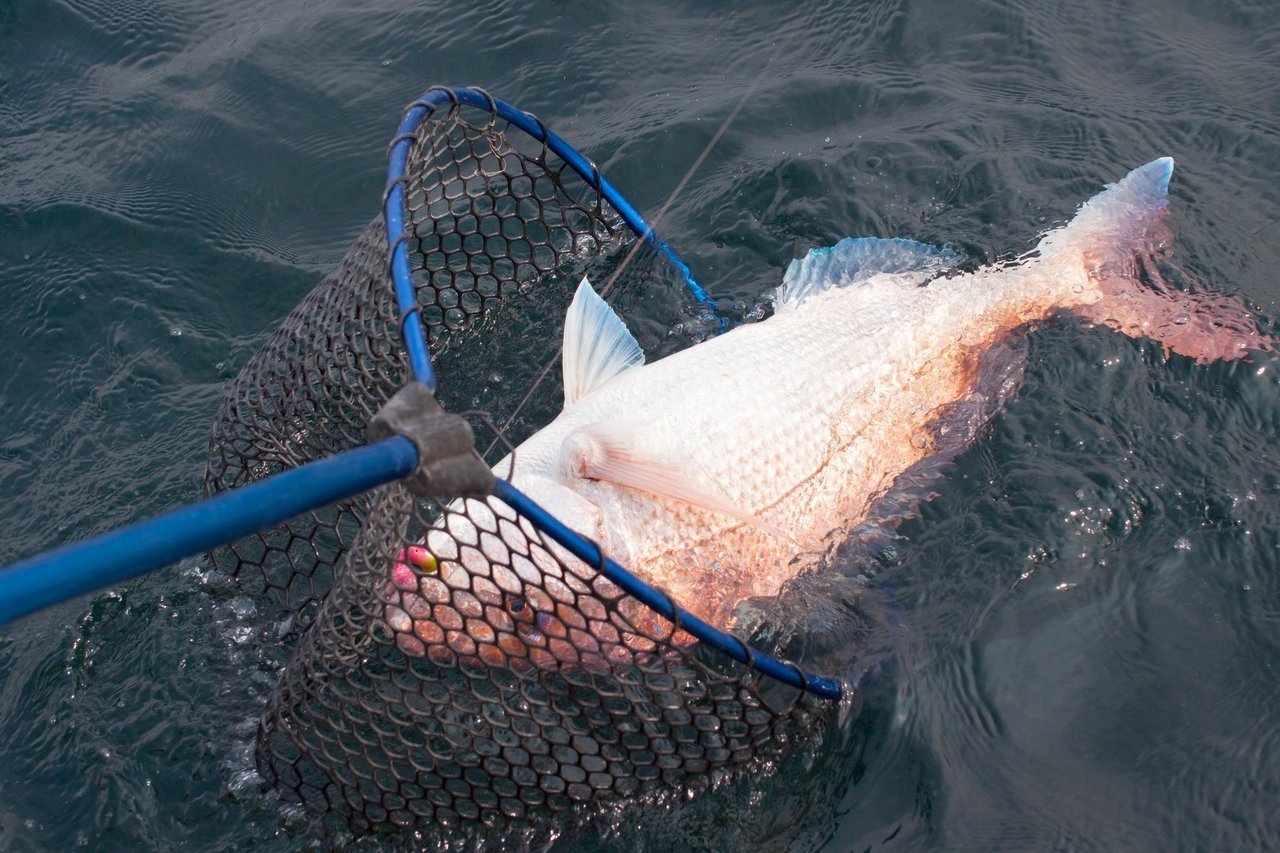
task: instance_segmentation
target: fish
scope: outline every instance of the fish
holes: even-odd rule
[[[599,544],[606,554],[712,625],[731,630],[739,602],[777,595],[787,582],[819,562],[843,533],[863,524],[932,459],[949,458],[971,443],[1021,381],[1016,338],[1058,314],[1074,314],[1203,362],[1240,358],[1271,347],[1243,303],[1231,297],[1195,295],[1162,285],[1150,259],[1170,240],[1164,221],[1173,160],[1165,157],[1138,168],[1085,203],[1067,225],[1045,232],[1033,250],[1014,260],[962,271],[960,254],[903,238],[849,238],[792,262],[773,298],[773,314],[650,363],[624,322],[583,278],[566,315],[562,349],[564,405],[560,414],[492,468],[561,521]],[[653,631],[636,612],[619,621],[591,602],[598,587],[579,582],[574,596],[556,596],[554,587],[574,586],[553,563],[571,559],[554,546],[520,551],[511,540],[537,534],[497,502],[455,501],[421,543],[402,551],[392,576],[397,593],[389,619],[406,654],[424,655],[433,643],[495,662],[541,649],[548,665],[631,648]],[[471,611],[488,622],[485,636],[477,638],[454,590],[469,590]]]

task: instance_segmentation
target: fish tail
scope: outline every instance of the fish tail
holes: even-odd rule
[[[1042,258],[1062,254],[1079,255],[1094,266],[1126,263],[1137,252],[1155,250],[1169,235],[1162,222],[1168,203],[1168,186],[1175,161],[1166,156],[1141,166],[1085,203],[1075,217],[1066,227],[1048,233],[1041,240],[1038,250]]]
[[[1093,298],[1073,308],[1084,317],[1131,336],[1150,338],[1164,345],[1165,349],[1203,362],[1244,357],[1249,351],[1275,350],[1275,341],[1259,332],[1254,316],[1240,298],[1208,291],[1189,293],[1166,283],[1155,260],[1171,239],[1171,231],[1163,219],[1168,205],[1168,186],[1174,163],[1167,156],[1140,167],[1087,202],[1067,226],[1043,236],[1038,250],[1042,259],[1083,266],[1092,286],[1087,290]]]

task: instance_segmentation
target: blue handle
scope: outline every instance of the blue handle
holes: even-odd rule
[[[408,438],[395,436],[275,475],[255,484],[231,490],[175,511],[23,561],[0,571],[0,627],[39,609],[139,575],[314,510],[408,475],[417,466],[418,450]]]
[[[0,571],[0,627],[42,608],[132,578],[186,557],[202,552],[409,475],[418,466],[418,450],[408,438],[395,436],[276,475],[135,525],[28,559]],[[710,301],[674,252],[655,236],[651,227],[587,160],[533,117],[475,88],[431,89],[406,112],[389,155],[388,186],[384,209],[393,281],[403,321],[402,335],[414,377],[434,391],[436,384],[416,302],[404,233],[403,182],[413,131],[439,106],[450,101],[487,109],[545,144],[600,193],[636,233],[682,269],[689,289],[700,302]],[[596,544],[566,527],[506,481],[498,479],[493,493],[585,563],[600,567],[605,576],[628,594],[709,646],[777,681],[829,700],[841,698],[843,686],[835,680],[817,677],[747,646],[742,640],[714,627],[675,605],[669,597],[604,556]]]

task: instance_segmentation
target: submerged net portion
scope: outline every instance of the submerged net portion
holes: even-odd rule
[[[258,768],[287,798],[357,829],[528,826],[567,812],[582,814],[650,790],[697,788],[723,769],[772,754],[809,729],[817,702],[705,647],[555,544],[498,499],[457,501],[418,498],[396,483],[222,549],[212,557],[273,620],[288,657],[263,717],[258,743]],[[620,221],[591,178],[583,179],[547,148],[484,109],[445,104],[417,129],[410,158],[405,209],[417,297],[433,352],[445,347],[463,330],[474,332],[500,302],[564,280],[620,244]],[[366,229],[339,265],[296,309],[239,374],[225,401],[213,430],[206,488],[213,493],[361,444],[367,422],[408,378],[388,266],[385,233],[380,219]],[[467,378],[442,376],[442,400],[450,384]]]
[[[799,694],[699,646],[598,575],[594,568],[566,555],[498,502],[459,502],[445,508],[415,499],[397,484],[378,493],[365,526],[328,599],[286,670],[264,718],[262,752],[266,774],[316,812],[338,815],[357,828],[533,825],[578,806],[601,806],[658,787],[686,789],[707,784],[711,771],[778,751],[804,713]]]

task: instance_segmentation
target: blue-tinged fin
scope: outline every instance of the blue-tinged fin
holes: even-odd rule
[[[813,295],[833,288],[854,285],[881,274],[908,275],[907,283],[919,285],[958,263],[961,257],[948,250],[901,238],[845,238],[833,246],[811,250],[805,258],[792,261],[774,298],[775,308],[794,307]]]
[[[643,350],[620,318],[594,290],[585,276],[577,290],[566,317],[562,349],[564,403],[566,407],[596,390],[621,373],[644,362]]]

